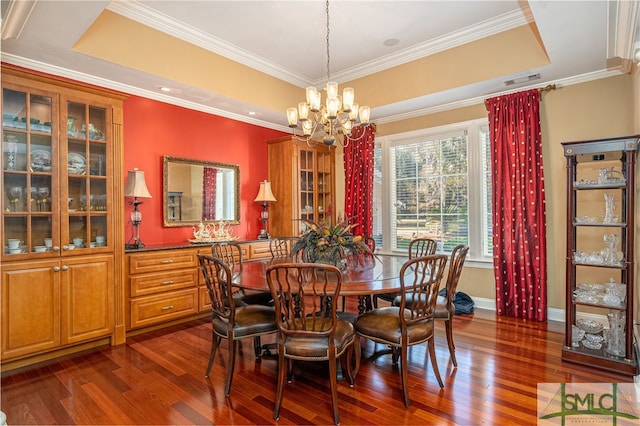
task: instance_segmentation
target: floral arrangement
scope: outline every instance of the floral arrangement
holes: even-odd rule
[[[301,253],[301,259],[306,262],[319,262],[331,264],[338,266],[342,264],[342,260],[350,255],[354,255],[371,252],[370,248],[364,241],[361,235],[353,235],[352,230],[358,224],[349,224],[345,221],[340,221],[335,225],[320,223],[309,220],[302,220],[306,226],[306,230],[292,248],[292,254],[295,258],[298,253]]]

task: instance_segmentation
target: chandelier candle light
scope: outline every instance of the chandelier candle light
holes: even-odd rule
[[[260,219],[262,223],[262,228],[259,235],[258,234],[258,239],[269,239],[270,237],[267,230],[268,214],[267,208],[268,206],[267,202],[277,202],[272,192],[271,187],[271,183],[265,180],[266,181],[261,182],[259,192],[254,201],[262,203],[262,211]]]
[[[125,197],[134,197],[134,200],[128,203],[134,206],[134,209],[131,214],[130,218],[130,222],[132,225],[132,234],[129,240],[125,245],[125,249],[137,249],[145,247],[140,238],[139,227],[142,221],[142,215],[137,206],[143,203],[137,199],[140,198],[152,198],[146,184],[144,173],[136,168],[133,171],[129,171],[125,185],[124,193]]]
[[[305,141],[312,147],[318,144],[311,138],[318,132],[323,133],[323,143],[329,146],[334,145],[337,139],[343,146],[348,145],[349,137],[354,126],[359,124],[365,126],[369,124],[370,116],[370,108],[366,106],[359,106],[355,101],[355,94],[354,89],[350,87],[344,88],[342,95],[339,95],[338,82],[331,81],[329,39],[330,32],[329,19],[329,1],[326,0],[326,43],[327,65],[326,104],[322,104],[321,94],[315,86],[306,87],[306,102],[299,102],[297,108],[293,107],[287,108],[286,113],[289,125],[293,130],[293,134],[298,140]],[[302,135],[296,134],[296,128],[302,127]],[[364,131],[363,133],[356,141],[364,137]]]

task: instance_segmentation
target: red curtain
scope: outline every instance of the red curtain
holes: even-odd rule
[[[497,314],[541,321],[546,321],[547,315],[546,237],[545,202],[539,110],[539,90],[535,89],[488,99],[488,104],[492,154],[493,248]]]
[[[352,131],[352,136],[344,150],[345,186],[345,217],[349,222],[359,224],[353,230],[355,235],[371,236],[373,225],[373,185],[375,134],[374,125],[355,127]]]
[[[203,174],[203,204],[202,221],[208,221],[215,220],[216,208],[216,197],[217,173],[217,169],[213,167],[204,167]]]

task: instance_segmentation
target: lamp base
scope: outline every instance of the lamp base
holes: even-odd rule
[[[269,239],[271,238],[266,229],[262,229],[260,232],[259,236],[258,234],[258,239]]]
[[[126,243],[125,245],[125,249],[140,249],[145,247],[145,246],[142,242],[139,242],[135,243]]]

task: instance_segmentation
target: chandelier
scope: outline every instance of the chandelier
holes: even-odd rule
[[[353,128],[358,125],[368,126],[370,118],[370,108],[366,106],[359,106],[355,101],[355,93],[353,88],[349,87],[344,88],[342,95],[339,94],[338,83],[331,81],[329,40],[330,32],[329,0],[326,0],[326,43],[327,65],[326,103],[322,104],[321,93],[315,86],[306,87],[306,102],[299,102],[297,107],[287,108],[286,113],[289,125],[293,130],[293,136],[297,139],[305,142],[313,148],[319,141],[312,139],[316,133],[322,134],[322,142],[328,146],[333,146],[337,140],[344,148],[348,145]],[[361,136],[352,140],[360,140],[364,135],[364,131]],[[303,133],[299,135],[299,127]]]

